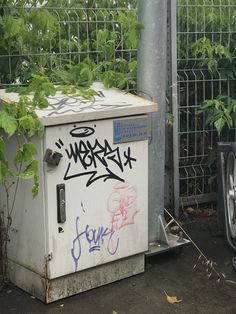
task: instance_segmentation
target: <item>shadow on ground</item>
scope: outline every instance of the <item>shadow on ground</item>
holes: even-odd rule
[[[225,279],[219,283],[216,276],[207,279],[204,267],[199,266],[193,270],[193,266],[196,264],[199,254],[192,245],[185,246],[180,255],[175,252],[169,252],[148,258],[146,262],[146,270],[144,274],[139,275],[111,284],[47,305],[46,305],[17,288],[10,285],[4,288],[0,295],[0,313],[3,314],[15,313],[20,314],[53,313],[84,314],[111,314],[116,312],[118,314],[155,314],[182,313],[219,314],[223,313],[232,314],[236,313],[236,272],[233,268],[231,262],[234,253],[228,246],[224,237],[217,231],[215,218],[208,219],[202,218],[193,221],[185,225],[185,229],[192,237],[200,247],[208,258],[217,263],[217,270],[225,275]],[[183,302],[176,304],[171,304],[166,301],[165,290],[169,295],[178,297]]]

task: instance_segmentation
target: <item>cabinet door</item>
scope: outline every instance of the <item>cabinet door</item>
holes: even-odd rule
[[[45,163],[46,176],[47,218],[47,237],[49,250],[51,257],[49,264],[49,277],[53,278],[92,267],[146,251],[148,247],[147,213],[148,194],[148,164],[147,155],[148,145],[147,140],[137,140],[125,143],[114,144],[114,121],[110,119],[93,122],[87,122],[50,127],[46,127],[45,142],[45,149],[52,149],[51,162]],[[60,162],[56,164],[59,156]]]

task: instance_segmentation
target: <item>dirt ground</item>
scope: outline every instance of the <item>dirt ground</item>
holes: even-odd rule
[[[146,261],[146,269],[145,273],[126,279],[65,299],[46,305],[17,288],[11,285],[7,286],[0,294],[0,313],[3,314],[15,313],[20,314],[53,313],[100,314],[139,314],[198,313],[202,314],[207,313],[219,314],[224,313],[230,314],[236,313],[236,270],[233,269],[231,262],[234,252],[229,248],[225,239],[217,228],[216,218],[197,218],[192,221],[188,221],[184,227],[200,247],[208,258],[216,262],[218,271],[224,274],[225,278],[219,283],[216,276],[207,279],[204,267],[196,267],[193,271],[193,266],[196,264],[199,254],[191,244],[184,247],[181,254],[177,254],[173,251],[150,257]],[[165,292],[171,296],[176,296],[183,301],[175,304],[167,303]]]

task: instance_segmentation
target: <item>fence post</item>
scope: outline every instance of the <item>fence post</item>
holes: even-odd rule
[[[157,238],[157,221],[158,215],[163,213],[164,203],[165,164],[165,129],[166,97],[167,67],[167,1],[159,0],[140,0],[138,7],[139,20],[144,27],[141,32],[138,50],[138,93],[158,103],[158,112],[151,115],[150,118],[149,169],[149,211],[148,215],[149,223],[149,242],[154,242]]]

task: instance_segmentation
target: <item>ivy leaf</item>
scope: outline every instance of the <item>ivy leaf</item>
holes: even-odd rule
[[[34,92],[40,89],[38,88],[43,85],[42,84],[49,82],[48,78],[45,76],[39,74],[33,73],[31,76],[32,78],[27,88],[27,93]]]
[[[38,169],[38,161],[36,160],[34,160],[28,164],[26,168],[23,172],[19,174],[19,178],[24,179],[31,179],[35,178],[36,175],[37,177]]]
[[[71,77],[69,72],[65,70],[60,69],[56,69],[54,70],[53,71],[54,75],[56,79],[57,80],[61,80],[63,84],[64,83],[68,85],[72,84],[71,83]]]
[[[31,115],[27,115],[19,119],[19,127],[23,132],[23,133],[28,135],[30,137],[34,135],[35,131],[35,122],[32,116]]]
[[[35,92],[34,98],[33,99],[34,103],[36,106],[37,107],[41,109],[47,108],[49,104],[46,98],[45,97],[44,93],[41,91],[39,92]]]
[[[63,94],[75,94],[76,92],[77,91],[75,86],[73,85],[61,85],[63,86],[58,86],[57,89],[57,91],[59,91]]]
[[[106,72],[105,72],[102,78],[102,81],[104,85],[106,88],[110,88],[114,86],[116,86],[116,72],[114,71],[108,71]]]
[[[14,162],[15,165],[19,164],[19,163],[31,161],[33,157],[37,154],[37,149],[35,145],[33,143],[29,142],[29,143],[22,144],[17,151],[15,155]]]
[[[6,178],[7,174],[9,173],[9,169],[7,164],[5,162],[1,161],[0,162],[0,183],[3,183]]]
[[[71,85],[87,87],[91,85],[93,78],[93,73],[88,64],[82,62],[74,66],[70,66],[68,70],[58,69],[53,71],[53,72],[57,79],[61,80],[62,82],[63,83],[67,85]]]
[[[17,123],[15,118],[4,111],[0,111],[0,127],[3,128],[7,135],[12,136],[15,132],[17,128]]]
[[[40,176],[36,175],[34,177],[34,182],[32,188],[32,193],[34,199],[38,194],[39,190],[39,177]]]
[[[50,82],[46,82],[42,84],[42,89],[44,92],[46,96],[54,96],[56,93],[56,89],[52,83]]]
[[[39,121],[37,121],[36,126],[36,132],[38,136],[38,137],[42,138],[44,134],[44,128],[43,124]]]

